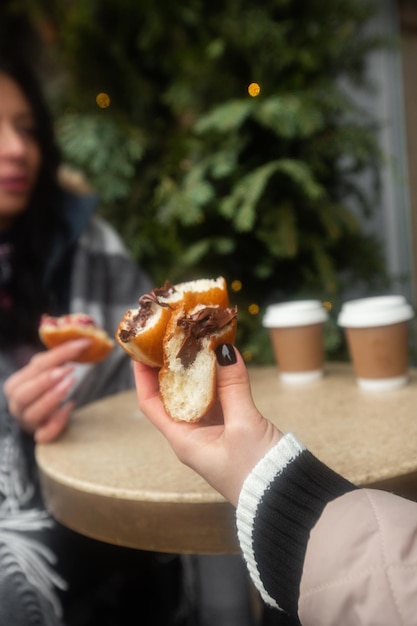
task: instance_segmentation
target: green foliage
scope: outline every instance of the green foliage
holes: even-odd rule
[[[136,166],[143,156],[144,148],[142,137],[140,131],[134,127],[126,128],[111,117],[100,115],[86,115],[74,113],[60,116],[57,126],[57,134],[63,152],[68,163],[76,165],[84,171],[88,172],[96,187],[100,192],[101,199],[105,203],[111,203],[119,199],[124,199],[129,195],[134,177],[136,173]]]
[[[160,0],[74,0],[64,3],[60,0],[20,0],[22,4],[55,33],[55,42],[49,45],[51,57],[58,55],[66,71],[66,83],[55,102],[60,140],[67,159],[84,170],[102,195],[103,212],[123,234],[138,261],[149,271],[156,283],[220,274],[242,288],[231,292],[231,300],[239,305],[239,346],[257,362],[271,358],[260,320],[264,307],[272,300],[309,296],[331,301],[336,309],[345,289],[364,284],[370,291],[385,280],[384,262],[378,242],[364,233],[363,222],[378,208],[379,170],[382,157],[376,138],[376,122],[352,97],[353,91],[373,89],[365,71],[369,53],[387,43],[367,29],[378,7],[370,0],[268,0],[256,5],[250,0],[188,0],[176,4]],[[108,109],[97,110],[96,94],[105,91],[112,101]],[[334,327],[329,333],[329,353],[339,349]],[[252,81],[260,84],[260,94],[252,99],[246,90]],[[364,189],[363,173],[370,182]]]

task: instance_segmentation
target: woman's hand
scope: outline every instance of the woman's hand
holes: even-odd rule
[[[71,362],[91,343],[89,339],[81,339],[70,341],[50,350],[38,353],[32,357],[28,364],[10,376],[5,382],[4,391],[7,398],[10,412],[17,420],[25,431],[33,434],[36,442],[49,442],[56,438],[66,427],[71,412],[74,406],[74,402],[65,400],[76,379],[72,374],[74,367]]]
[[[227,345],[218,348],[217,387],[218,398],[215,405],[208,414],[197,423],[176,422],[166,415],[159,393],[158,371],[141,363],[134,363],[135,376],[139,407],[166,438],[180,460],[198,473],[236,507],[243,481],[260,459],[278,442],[282,435],[269,421],[262,417],[253,402],[247,371],[243,361],[237,350],[231,346]]]

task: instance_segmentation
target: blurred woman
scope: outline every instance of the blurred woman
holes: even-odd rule
[[[136,304],[139,295],[150,288],[150,282],[129,256],[119,237],[106,222],[93,215],[97,200],[94,194],[77,194],[63,188],[58,179],[60,160],[53,134],[51,120],[36,79],[25,65],[0,57],[0,372],[2,392],[0,396],[0,624],[58,624],[61,612],[58,592],[66,587],[64,552],[71,553],[71,540],[76,537],[55,524],[44,510],[34,456],[34,441],[47,442],[57,437],[66,426],[73,408],[132,386],[131,364],[117,347],[103,363],[75,368],[71,362],[85,346],[85,342],[71,342],[49,351],[43,350],[38,337],[38,326],[42,312],[58,315],[70,312],[83,312],[90,315],[112,335],[125,309]],[[90,566],[87,551],[80,555],[87,570]]]

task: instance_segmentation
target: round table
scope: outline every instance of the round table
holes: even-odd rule
[[[74,412],[70,425],[61,438],[53,443],[38,445],[36,451],[46,503],[52,514],[64,525],[87,536],[118,545],[161,552],[214,554],[238,552],[234,509],[199,476],[179,462],[163,437],[139,411],[134,390],[100,400]],[[286,432],[291,431],[320,459],[356,484],[384,488],[409,497],[417,496],[417,372],[411,369],[409,384],[401,389],[387,392],[366,392],[358,389],[350,364],[327,364],[324,379],[301,386],[281,383],[274,367],[253,367],[249,369],[255,401],[262,413]]]

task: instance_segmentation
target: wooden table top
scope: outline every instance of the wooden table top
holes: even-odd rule
[[[236,535],[234,509],[199,476],[179,462],[163,437],[138,410],[135,391],[129,391],[95,402],[75,412],[70,425],[61,438],[53,443],[38,445],[36,451],[46,502],[52,514],[62,523],[83,534],[113,544],[154,551],[182,553],[235,553],[239,551]],[[355,483],[383,488],[411,497],[417,496],[417,371],[411,369],[409,384],[398,391],[366,392],[357,387],[351,366],[347,364],[327,364],[323,380],[301,386],[282,384],[274,367],[254,367],[249,369],[255,402],[263,414],[277,424],[283,432],[291,431],[320,459]]]

